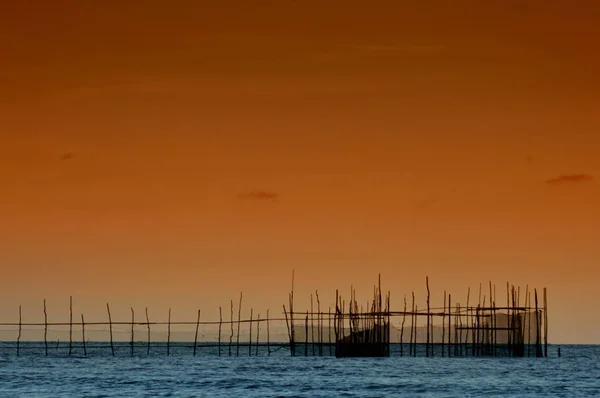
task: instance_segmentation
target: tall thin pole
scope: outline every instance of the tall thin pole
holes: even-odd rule
[[[131,324],[131,356],[135,355],[134,354],[134,324],[135,320],[134,315],[134,310],[135,309],[131,308],[131,313],[132,317]]]
[[[239,345],[240,336],[241,316],[242,295],[241,291],[240,296],[238,310],[238,315],[237,332],[236,351],[236,356],[239,356],[240,344]]]
[[[201,312],[200,308],[197,312],[197,321],[195,331],[194,345],[193,352],[193,356],[196,356],[197,348],[197,343],[199,326],[201,313]]]
[[[447,356],[450,357],[451,355],[451,322],[452,318],[451,309],[452,309],[451,302],[451,295],[452,294],[448,293],[448,352]]]
[[[249,333],[248,348],[249,349],[248,356],[251,356],[252,344],[252,328],[253,314],[253,310],[251,307],[250,312]]]
[[[169,308],[168,313],[168,322],[167,349],[167,356],[170,356],[170,346],[171,328],[171,308]]]
[[[73,308],[72,303],[73,305],[72,296],[70,296],[70,312],[69,331],[69,350],[68,355],[71,356],[72,352],[72,340],[73,322]]]
[[[230,303],[230,322],[231,334],[230,334],[228,350],[228,355],[231,356],[232,354],[232,345],[234,333],[234,329],[233,312],[234,314],[233,300],[231,300]]]
[[[270,343],[270,335],[269,316],[269,310],[267,310],[267,317],[266,321],[267,327],[267,348],[268,356],[272,355],[271,354]]]
[[[149,356],[150,352],[151,334],[150,323],[149,318],[148,309],[146,306],[145,311],[147,323],[147,356]]]
[[[17,356],[21,355],[20,354],[20,342],[22,331],[22,309],[20,304],[19,307],[19,323],[18,328],[17,347]]]
[[[44,323],[45,327],[44,332],[44,339],[45,351],[45,355],[48,356],[48,351],[47,334],[48,330],[47,313],[46,304],[46,300],[45,298],[43,303],[44,305],[44,319],[45,319]]]
[[[400,355],[403,356],[403,351],[404,353],[403,346],[403,337],[405,324],[406,316],[407,305],[406,298],[406,293],[404,296],[404,306],[402,323],[400,335]]]
[[[259,354],[259,345],[260,327],[261,318],[260,320],[260,314],[258,314],[257,317],[257,330],[256,345],[255,356],[258,356]]]
[[[409,355],[412,356],[413,354],[413,349],[417,350],[416,349],[416,347],[413,347],[413,343],[415,316],[415,301],[414,292],[412,292],[412,297],[411,318],[411,327],[410,338],[409,351]]]
[[[221,356],[221,341],[222,323],[222,308],[223,307],[219,306],[219,320],[218,339],[218,356]]]
[[[417,317],[418,307],[419,306],[415,305],[415,313],[414,315],[415,319],[415,323],[414,327],[415,329],[414,334],[415,346],[413,352],[414,357],[418,356],[417,355],[417,323],[418,319]]]
[[[310,319],[311,337],[312,355],[315,356],[315,345],[314,326],[314,319],[313,300],[313,296],[311,292],[311,310]]]
[[[544,356],[547,357],[548,355],[548,313],[547,294],[547,290],[545,286],[543,290],[544,310]]]
[[[426,357],[429,357],[430,351],[430,298],[430,291],[428,277],[426,277],[427,297],[427,319],[426,350]]]
[[[87,356],[87,352],[85,334],[85,328],[84,315],[82,314],[81,313],[82,331],[82,341],[84,353],[84,356]]]
[[[445,355],[445,319],[447,300],[447,293],[448,292],[444,291],[444,306],[442,314],[442,329],[441,352],[442,357],[446,356]]]
[[[111,348],[112,356],[115,356],[115,353],[113,339],[112,321],[111,314],[109,304],[108,302],[107,305],[107,309],[109,321],[109,328],[110,340],[110,344]]]
[[[531,342],[531,295],[531,290],[528,295],[529,304],[529,308],[527,309],[528,313],[528,356],[530,356],[531,352],[531,346],[530,348]]]

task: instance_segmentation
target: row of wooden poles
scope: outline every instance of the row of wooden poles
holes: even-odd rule
[[[527,356],[531,356],[531,312],[535,313],[535,357],[548,357],[548,316],[547,289],[543,288],[543,306],[539,305],[537,288],[533,290],[534,306],[532,302],[532,293],[527,285],[525,292],[525,304],[521,306],[521,288],[507,284],[506,306],[497,306],[496,301],[496,286],[489,282],[489,306],[486,306],[486,295],[482,295],[482,290],[480,284],[478,306],[470,306],[470,287],[467,293],[466,307],[456,304],[453,311],[451,294],[444,291],[444,306],[441,311],[430,307],[430,296],[429,279],[426,277],[427,299],[427,312],[420,312],[415,302],[415,295],[412,291],[412,310],[407,312],[407,300],[404,296],[404,312],[389,312],[394,316],[402,316],[400,336],[400,355],[404,356],[404,334],[406,319],[410,317],[409,355],[417,356],[417,317],[426,316],[426,332],[425,353],[427,357],[434,355],[434,330],[433,317],[441,317],[441,356],[466,356],[470,347],[470,356],[497,356],[503,351],[510,356],[525,356],[525,329],[521,323],[526,316],[528,326],[527,349]],[[498,314],[505,313],[508,324],[504,327],[497,324]],[[504,344],[498,341],[498,331],[506,331],[507,340]],[[543,332],[543,343],[541,339]]]
[[[247,344],[240,343],[241,323],[249,323],[248,355],[252,355],[253,341],[253,325],[256,324],[256,342],[254,346],[256,356],[260,345],[266,345],[268,355],[271,355],[270,321],[286,321],[291,356],[296,356],[296,345],[304,344],[304,355],[308,355],[310,346],[313,355],[324,355],[324,347],[329,346],[329,355],[333,355],[332,324],[336,343],[345,338],[345,330],[349,330],[351,338],[361,331],[374,330],[376,325],[390,325],[391,316],[402,318],[400,334],[400,355],[404,357],[404,335],[406,323],[410,318],[410,334],[408,344],[408,355],[417,356],[417,347],[423,344],[417,342],[417,317],[426,317],[426,332],[425,355],[429,357],[435,355],[434,345],[441,345],[441,356],[460,356],[469,355],[476,356],[487,355],[498,356],[504,352],[516,356],[524,355],[525,329],[522,324],[525,315],[528,320],[527,356],[531,355],[531,333],[535,332],[535,356],[548,356],[548,316],[547,293],[544,287],[541,306],[536,288],[532,292],[526,286],[523,306],[521,306],[521,289],[507,283],[506,306],[496,305],[496,286],[489,282],[489,295],[483,294],[481,284],[477,306],[470,304],[471,289],[468,289],[466,307],[459,304],[452,305],[452,296],[444,291],[444,305],[443,309],[430,307],[430,290],[428,277],[426,278],[427,298],[425,312],[418,309],[413,291],[411,310],[404,296],[404,311],[395,312],[390,310],[390,298],[389,291],[385,299],[385,309],[382,305],[381,282],[374,289],[373,303],[366,310],[358,305],[355,292],[352,288],[347,312],[345,300],[336,292],[336,311],[322,312],[318,290],[315,294],[317,311],[314,312],[313,297],[311,293],[311,311],[299,312],[294,311],[294,277],[292,274],[292,289],[289,295],[289,309],[283,304],[284,319],[266,317],[262,320],[259,314],[255,320],[251,309],[249,319],[241,320],[242,294],[239,299],[237,320],[234,320],[234,304],[232,299],[229,322],[224,320],[219,306],[219,321],[201,322],[201,311],[198,309],[196,322],[172,322],[170,308],[167,322],[150,322],[147,307],[145,311],[146,322],[136,322],[133,307],[130,322],[113,322],[109,304],[106,305],[108,322],[86,322],[82,313],[80,322],[73,322],[73,301],[70,297],[70,317],[68,323],[49,323],[46,303],[44,299],[44,323],[23,323],[19,305],[19,323],[0,323],[0,326],[18,326],[18,335],[16,343],[17,356],[21,351],[22,326],[44,326],[44,348],[47,356],[49,349],[48,336],[48,326],[69,326],[69,339],[68,354],[73,354],[73,326],[81,326],[83,352],[87,356],[86,335],[86,325],[108,326],[111,353],[115,356],[115,344],[113,338],[113,325],[126,325],[131,327],[130,349],[133,356],[135,344],[135,326],[147,326],[147,354],[151,353],[151,325],[167,325],[167,356],[171,352],[171,325],[196,325],[193,352],[194,357],[199,347],[218,347],[218,356],[222,355],[222,348],[226,347],[228,355],[240,356],[240,348]],[[216,345],[198,345],[198,334],[200,325],[218,325],[218,341]],[[299,316],[304,322],[305,342],[298,342],[296,338],[296,325],[295,320]],[[441,342],[434,342],[434,318],[441,318],[442,334]],[[229,341],[222,342],[222,330],[224,325],[230,325]],[[260,323],[266,323],[266,342],[260,343]],[[507,315],[508,323],[505,327],[496,324],[499,314]],[[507,340],[504,344],[498,340],[498,331],[507,333]],[[328,323],[328,342],[324,340],[324,322]],[[532,332],[531,317],[533,311],[535,318],[535,328]],[[386,341],[379,339],[372,342],[389,342],[389,332]],[[348,329],[344,325],[344,320],[348,320]],[[309,325],[311,330],[311,337],[309,345]]]
[[[252,355],[254,349],[254,354],[259,356],[259,347],[263,346],[267,347],[267,356],[272,354],[271,348],[281,344],[270,342],[270,323],[274,321],[283,321],[283,318],[270,318],[268,309],[266,318],[261,318],[259,313],[255,320],[253,316],[254,311],[250,308],[250,319],[241,319],[242,294],[240,294],[237,320],[234,320],[234,305],[232,299],[230,310],[230,321],[223,321],[222,307],[219,307],[219,321],[201,321],[201,310],[197,310],[197,318],[195,322],[171,321],[171,309],[168,310],[168,322],[150,322],[148,308],[145,309],[146,322],[135,322],[135,310],[131,307],[131,322],[113,322],[110,305],[106,304],[108,322],[86,322],[82,313],[80,322],[73,321],[73,298],[70,296],[70,315],[69,322],[62,322],[54,323],[48,322],[48,314],[45,298],[43,302],[44,323],[26,323],[22,321],[22,307],[19,305],[19,323],[0,323],[0,326],[18,326],[18,332],[16,343],[16,352],[19,356],[23,347],[21,341],[23,327],[36,326],[44,326],[44,344],[45,356],[49,354],[49,346],[48,335],[49,327],[56,326],[69,326],[68,356],[72,355],[74,347],[73,335],[74,327],[81,327],[83,352],[87,357],[88,349],[86,338],[86,326],[108,326],[109,338],[111,353],[115,357],[115,342],[113,336],[113,325],[125,325],[130,326],[131,337],[129,342],[131,355],[135,354],[135,326],[147,326],[147,335],[146,354],[150,355],[151,341],[151,325],[167,325],[167,338],[166,345],[167,355],[170,355],[172,345],[171,338],[171,327],[177,325],[195,325],[195,331],[193,349],[193,356],[197,355],[198,348],[218,347],[218,356],[222,356],[223,349],[230,355],[240,356],[240,347],[248,346],[248,356]],[[218,325],[218,344],[198,344],[198,336],[200,325]],[[249,335],[247,343],[240,342],[240,332],[242,323],[247,323]],[[229,341],[223,341],[223,325],[230,325]],[[266,324],[266,340],[260,341],[260,323]],[[253,346],[253,325],[256,325],[256,338]],[[233,329],[237,323],[237,330]]]
[[[522,306],[521,289],[507,283],[506,306],[497,304],[496,286],[489,282],[489,295],[484,293],[480,284],[478,301],[476,305],[471,305],[471,288],[468,289],[466,307],[458,303],[452,306],[452,295],[444,291],[444,308],[432,308],[430,304],[431,294],[428,276],[426,280],[427,297],[425,310],[420,310],[415,303],[415,293],[412,291],[412,302],[410,310],[404,295],[404,311],[390,311],[389,304],[390,297],[389,292],[386,298],[387,307],[382,309],[381,286],[374,288],[374,298],[371,306],[367,305],[368,310],[358,306],[354,289],[351,288],[351,296],[348,304],[336,293],[336,312],[321,312],[318,291],[315,295],[317,300],[317,312],[314,312],[312,293],[310,312],[294,312],[294,293],[292,276],[292,289],[289,295],[289,310],[283,306],[288,332],[291,355],[296,356],[296,346],[304,346],[304,355],[308,355],[310,345],[312,348],[312,355],[323,355],[323,347],[329,344],[330,356],[332,351],[331,330],[331,322],[333,321],[336,343],[341,342],[346,336],[345,331],[348,329],[351,340],[362,332],[378,330],[383,332],[382,325],[389,324],[392,316],[402,318],[399,338],[400,356],[405,356],[405,344],[408,343],[408,356],[417,356],[417,347],[422,347],[424,343],[417,343],[418,318],[426,317],[425,357],[434,356],[436,351],[442,356],[530,356],[534,354],[538,357],[548,357],[548,314],[547,289],[543,289],[542,304],[539,303],[538,290],[526,287]],[[295,317],[304,317],[304,341],[297,341]],[[441,341],[434,341],[434,318],[441,319]],[[329,343],[323,341],[323,330],[326,319],[328,323]],[[498,325],[498,316],[506,316],[506,325]],[[382,343],[383,339],[362,341],[360,343]],[[504,342],[498,340],[498,332],[505,333],[506,337]],[[404,337],[407,321],[409,321],[410,335]],[[310,324],[311,333],[310,343],[308,329]],[[527,331],[523,325],[527,319]],[[344,320],[348,320],[348,327],[345,326]],[[532,343],[532,332],[536,340]],[[535,320],[532,327],[532,316]],[[405,337],[410,339],[405,343]],[[379,336],[376,332],[373,336]]]

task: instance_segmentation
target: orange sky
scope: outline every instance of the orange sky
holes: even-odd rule
[[[278,312],[286,299],[292,269],[296,269],[299,306],[307,304],[310,289],[317,289],[333,305],[335,288],[348,289],[351,282],[368,298],[379,271],[399,310],[403,294],[414,290],[423,299],[426,274],[440,300],[444,288],[464,302],[467,287],[492,280],[502,287],[507,282],[549,287],[551,342],[599,343],[597,317],[583,317],[600,306],[600,296],[595,293],[600,255],[600,47],[600,5],[593,1],[369,1],[251,1],[99,2],[39,1],[3,3],[0,7],[0,259],[0,318],[14,320],[21,302],[29,320],[39,319],[44,296],[63,317],[71,294],[88,318],[102,317],[107,299],[126,317],[130,305],[163,311],[171,305],[182,318],[193,319],[197,307],[212,311],[244,291],[247,305]]]

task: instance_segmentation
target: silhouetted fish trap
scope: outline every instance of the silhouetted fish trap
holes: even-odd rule
[[[548,357],[548,316],[547,293],[545,287],[540,298],[537,289],[532,290],[527,286],[524,290],[506,283],[506,296],[497,301],[496,286],[491,283],[485,288],[480,284],[476,301],[471,296],[471,289],[467,290],[466,305],[453,303],[451,294],[444,292],[443,307],[430,307],[430,278],[426,278],[426,308],[419,309],[412,291],[410,308],[405,294],[403,311],[392,311],[390,307],[390,291],[384,295],[381,289],[381,277],[373,288],[373,297],[364,305],[359,305],[354,288],[350,288],[350,298],[345,300],[336,289],[335,308],[322,309],[318,291],[310,297],[310,310],[294,311],[294,275],[292,275],[292,287],[287,308],[283,305],[284,318],[270,317],[269,310],[264,317],[249,308],[249,317],[242,318],[242,293],[236,308],[232,299],[228,314],[219,306],[219,320],[203,320],[199,309],[193,321],[172,321],[170,308],[167,321],[151,321],[147,307],[140,320],[132,307],[130,321],[113,321],[110,305],[106,304],[106,320],[99,322],[86,322],[82,313],[79,321],[74,320],[72,297],[69,304],[69,322],[49,322],[46,300],[43,304],[44,322],[23,322],[21,305],[18,314],[18,322],[0,323],[0,352],[33,355],[156,355],[167,355],[269,356],[274,353],[281,354],[289,350],[290,356],[385,357],[395,356],[458,357]]]

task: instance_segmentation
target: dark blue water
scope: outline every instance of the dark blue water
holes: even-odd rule
[[[94,397],[150,397],[159,396],[194,397],[363,397],[408,396],[452,397],[457,396],[548,397],[600,396],[600,346],[561,346],[562,358],[556,355],[557,348],[550,346],[549,358],[449,358],[397,357],[370,359],[338,359],[331,357],[289,357],[289,351],[281,349],[268,356],[261,351],[258,356],[222,357],[201,352],[195,358],[186,347],[172,347],[168,358],[159,346],[148,356],[143,344],[137,347],[134,358],[128,355],[128,347],[124,345],[119,347],[117,357],[112,357],[109,349],[91,349],[85,358],[78,348],[70,358],[63,350],[51,351],[47,358],[43,348],[24,349],[18,358],[13,350],[0,349],[0,397],[44,397],[67,396]],[[247,346],[244,354],[249,355]]]

